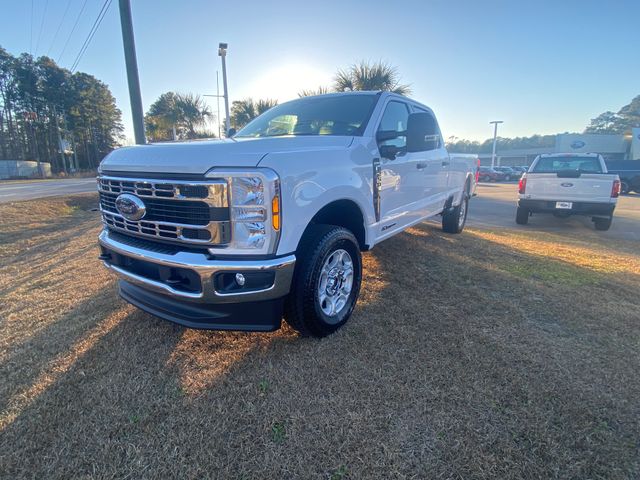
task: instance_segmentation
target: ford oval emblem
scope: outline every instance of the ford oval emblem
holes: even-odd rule
[[[116,210],[126,219],[132,221],[137,221],[143,218],[146,213],[146,208],[144,203],[141,199],[134,195],[124,193],[126,194],[121,194],[116,198],[115,203]]]
[[[566,183],[561,183],[561,186],[564,187],[572,187],[573,185],[573,183],[565,182]]]
[[[585,142],[580,140],[575,140],[577,141],[573,141],[570,146],[574,149],[578,149],[583,148],[586,144]]]

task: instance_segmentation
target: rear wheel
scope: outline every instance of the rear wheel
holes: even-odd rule
[[[595,229],[600,231],[604,231],[609,230],[610,227],[612,223],[612,216],[605,218],[603,218],[597,217],[593,219],[595,225]]]
[[[530,214],[529,210],[525,208],[519,206],[517,207],[516,218],[516,223],[522,225],[527,225]]]
[[[332,333],[345,324],[352,314],[359,294],[362,272],[360,249],[357,240],[349,230],[341,227],[329,225],[311,225],[305,234],[300,244],[291,291],[285,302],[284,318],[292,327],[305,336],[323,337]]]
[[[465,187],[462,200],[458,206],[449,209],[442,214],[442,228],[444,232],[456,234],[461,233],[464,228],[466,221],[468,209],[469,196],[468,193],[468,187]]]

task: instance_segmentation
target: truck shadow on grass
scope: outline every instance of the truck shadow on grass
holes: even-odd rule
[[[0,418],[0,472],[8,477],[65,477],[364,478],[443,477],[506,478],[630,478],[638,474],[639,345],[637,274],[613,276],[564,260],[548,259],[470,232],[448,237],[425,223],[383,243],[364,256],[365,274],[361,299],[352,319],[342,330],[323,340],[301,339],[288,327],[271,334],[193,331],[174,326],[126,306],[115,298],[113,282],[100,281],[102,289],[50,324],[3,360],[0,371],[9,384],[1,404],[15,407]],[[36,392],[29,401],[15,402],[23,391]],[[90,275],[96,261],[83,266],[79,274]],[[59,295],[71,294],[62,282]],[[30,352],[41,357],[29,363]]]

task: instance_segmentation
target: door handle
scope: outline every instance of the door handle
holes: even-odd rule
[[[416,168],[420,170],[425,168],[427,167],[427,163],[423,162],[419,162],[416,164]]]
[[[442,166],[449,166],[450,162],[448,161],[442,161]]]

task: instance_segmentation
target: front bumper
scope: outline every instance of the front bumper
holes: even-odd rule
[[[613,214],[616,204],[614,203],[577,202],[572,202],[572,209],[556,209],[556,200],[543,200],[519,199],[518,206],[526,209],[533,213],[553,213],[560,212],[564,214],[595,216],[603,216],[607,217]]]
[[[282,301],[289,291],[295,265],[295,255],[261,260],[225,260],[213,259],[204,251],[179,249],[171,245],[164,245],[116,233],[105,228],[99,236],[102,263],[120,278],[120,294],[126,300],[144,310],[162,318],[194,328],[256,330],[273,330],[279,326],[282,313]],[[243,287],[223,279],[234,278],[236,273],[242,273],[247,279],[258,278],[259,282],[252,285],[250,280]],[[262,315],[267,322],[254,318]]]

